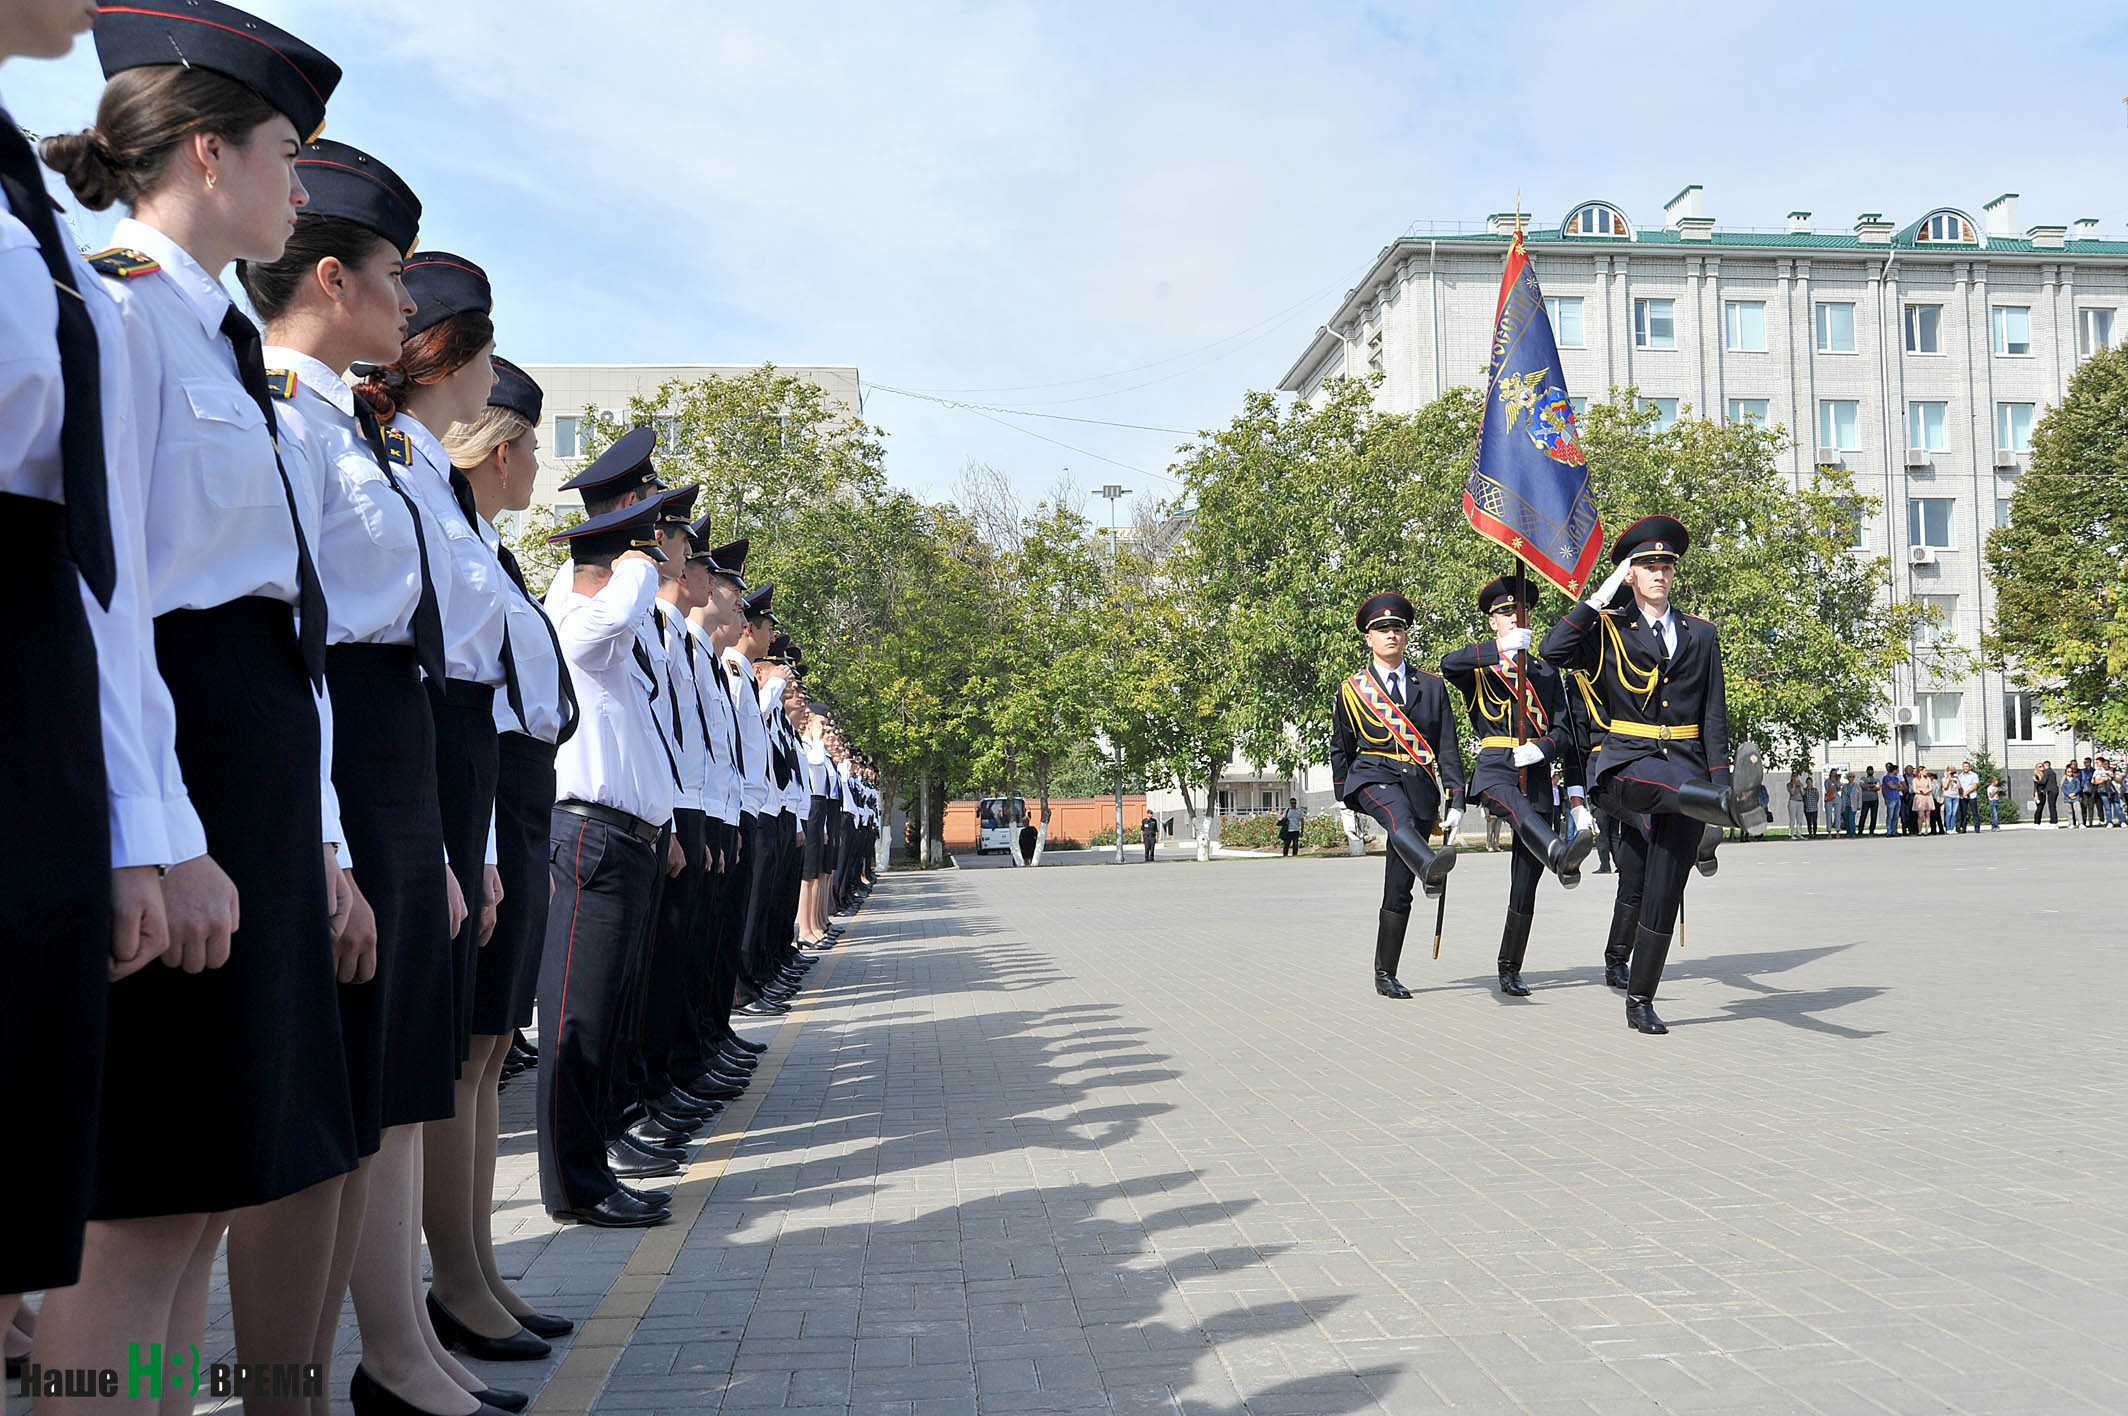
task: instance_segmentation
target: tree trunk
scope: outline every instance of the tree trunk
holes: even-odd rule
[[[1050,761],[1046,756],[1038,760],[1038,793],[1040,806],[1037,834],[1031,858],[1027,863],[1031,866],[1040,866],[1045,852],[1051,816],[1049,779],[1050,775]]]
[[[917,863],[922,868],[928,868],[932,865],[931,850],[931,835],[929,827],[930,785],[929,771],[925,769],[920,773],[919,781]]]
[[[876,784],[879,800],[880,821],[878,825],[879,835],[874,847],[874,870],[882,877],[890,868],[894,835],[895,779],[892,774],[882,774]]]
[[[1216,762],[1211,766],[1208,778],[1206,798],[1206,828],[1198,840],[1197,858],[1201,861],[1210,861],[1217,848],[1220,828],[1220,817],[1218,809],[1218,784],[1222,776],[1224,763]]]

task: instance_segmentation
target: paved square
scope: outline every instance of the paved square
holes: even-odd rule
[[[534,1301],[592,1322],[534,1411],[1331,1413],[1460,1410],[1613,1416],[1637,1412],[2124,1412],[2128,1403],[2128,1031],[2115,990],[2122,955],[2121,874],[2128,834],[2011,831],[1977,838],[1762,844],[1725,850],[1722,874],[1690,886],[1687,935],[1660,997],[1669,1037],[1630,1033],[1597,965],[1613,879],[1542,891],[1522,1002],[1491,989],[1506,860],[1468,856],[1455,872],[1441,961],[1417,918],[1402,974],[1415,1000],[1379,1000],[1369,984],[1379,857],[960,871],[890,876],[777,1038],[777,1072],[736,1146],[712,1144],[681,1196],[701,1206],[687,1233],[552,1232],[530,1186],[510,1199],[511,1257]],[[537,1386],[552,1364],[480,1369],[494,1385]],[[529,1136],[516,1134],[505,1167],[522,1182]]]

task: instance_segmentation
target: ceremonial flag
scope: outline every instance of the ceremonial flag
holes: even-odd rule
[[[1476,531],[1500,544],[1570,597],[1579,595],[1600,552],[1602,534],[1555,339],[1520,231],[1513,239],[1502,280],[1482,422],[1466,485],[1465,514]]]

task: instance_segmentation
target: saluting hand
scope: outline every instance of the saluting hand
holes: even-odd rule
[[[1532,631],[1526,627],[1512,627],[1501,632],[1496,638],[1496,645],[1499,655],[1504,658],[1529,649],[1533,641]]]
[[[448,937],[455,939],[462,928],[469,912],[462,889],[457,880],[455,874],[446,863],[443,868],[446,882],[448,925]]]
[[[378,927],[374,912],[356,884],[352,871],[342,871],[349,901],[345,925],[333,940],[337,980],[343,984],[362,984],[373,980],[377,965]]]
[[[168,948],[169,934],[163,896],[155,866],[116,868],[111,873],[112,911],[108,979],[114,982],[132,974],[163,955]]]
[[[478,946],[485,947],[491,938],[497,922],[499,906],[504,897],[504,888],[497,867],[491,864],[483,866],[482,895],[478,940]]]
[[[1632,564],[1630,560],[1618,564],[1602,584],[1585,602],[1591,607],[1600,610],[1608,608],[1625,582]]]
[[[165,965],[193,973],[222,966],[229,958],[232,935],[240,926],[239,899],[235,885],[210,856],[204,854],[172,867],[161,883],[168,928],[168,946],[161,959]]]

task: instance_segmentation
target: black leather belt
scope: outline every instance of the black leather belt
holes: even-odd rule
[[[624,811],[606,806],[570,799],[555,802],[554,809],[617,828],[648,844],[655,844],[663,834],[663,828]]]
[[[414,680],[419,675],[415,646],[368,642],[330,644],[327,649],[327,673],[344,673]]]

